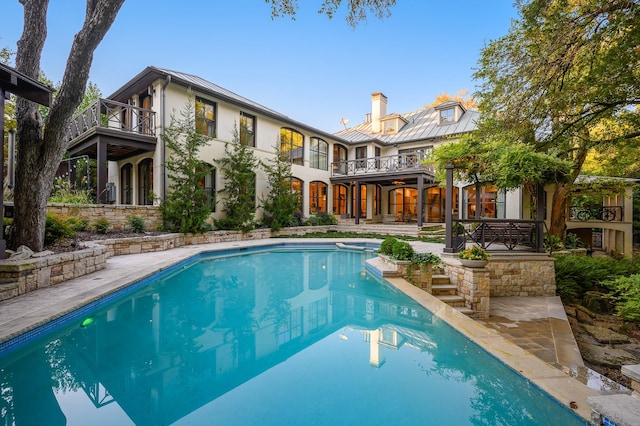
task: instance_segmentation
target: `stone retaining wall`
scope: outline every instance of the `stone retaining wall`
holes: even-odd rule
[[[97,246],[72,252],[39,257],[35,257],[19,260],[4,260],[0,262],[0,301],[21,295],[31,291],[50,286],[106,268],[107,248],[103,246]]]
[[[442,256],[446,271],[452,284],[456,285],[457,289],[457,294],[465,298],[465,307],[473,310],[473,317],[481,319],[488,318],[490,313],[490,273],[489,266],[480,268],[471,268],[462,265],[457,258]]]
[[[109,221],[110,225],[110,229],[121,230],[126,226],[128,217],[137,216],[143,219],[148,230],[157,230],[162,224],[162,215],[158,206],[111,205],[92,205],[51,203],[47,205],[47,212],[63,216],[70,216],[82,219],[86,219],[91,224],[97,220],[103,218]]]

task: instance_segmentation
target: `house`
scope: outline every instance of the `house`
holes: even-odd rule
[[[151,66],[146,68],[106,99],[100,99],[71,122],[67,134],[70,158],[88,157],[97,159],[99,198],[102,203],[153,205],[162,200],[168,189],[168,177],[163,166],[168,154],[162,140],[164,129],[171,124],[171,113],[182,111],[190,96],[195,96],[197,129],[212,139],[201,152],[202,161],[210,164],[223,156],[225,144],[231,142],[234,128],[238,129],[241,140],[247,140],[261,160],[273,159],[276,144],[290,155],[292,166],[291,187],[300,193],[302,201],[301,210],[305,217],[320,212],[329,212],[344,218],[352,218],[357,225],[362,221],[415,223],[419,228],[428,223],[445,223],[446,190],[435,181],[433,168],[424,162],[432,150],[475,130],[478,111],[468,110],[459,102],[449,101],[428,109],[423,108],[407,113],[387,113],[387,96],[380,92],[371,94],[371,109],[362,123],[332,134],[300,122],[194,75]],[[491,185],[477,186],[458,182],[452,190],[453,218],[529,219],[524,191],[502,191]],[[222,188],[224,177],[214,172],[203,183],[211,194]],[[269,190],[265,173],[258,170],[256,192],[258,200]],[[213,218],[222,218],[220,197],[211,206]]]

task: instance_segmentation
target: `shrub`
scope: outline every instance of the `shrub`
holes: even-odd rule
[[[613,291],[612,299],[616,302],[616,314],[628,321],[640,322],[640,274],[634,274],[632,275],[618,278],[614,280],[606,281],[605,285]]]
[[[306,220],[306,225],[312,226],[333,225],[337,224],[337,220],[334,215],[329,213],[323,212],[319,212],[312,215]]]
[[[563,243],[561,238],[552,234],[545,233],[543,243],[545,250],[551,253],[563,249]]]
[[[402,241],[396,241],[392,247],[392,257],[397,260],[405,261],[409,261],[413,258],[414,252],[413,248],[409,243]]]
[[[61,216],[51,213],[46,213],[45,232],[45,236],[44,245],[50,245],[61,239],[71,237],[76,234],[68,220]]]
[[[585,248],[585,245],[576,234],[570,232],[566,234],[564,241],[564,248],[569,249]]]
[[[86,219],[82,219],[75,217],[72,216],[67,219],[67,222],[71,227],[73,231],[78,232],[86,231],[89,225],[89,221]]]
[[[425,265],[430,265],[435,266],[440,265],[441,261],[440,257],[434,254],[430,253],[415,253],[411,259],[412,263],[421,267]]]
[[[477,245],[473,245],[472,247],[464,249],[457,254],[460,259],[471,260],[482,260],[486,261],[490,259],[490,254],[485,251],[486,250]]]
[[[141,233],[145,231],[146,229],[146,225],[143,219],[139,216],[131,216],[127,218],[127,227],[131,229],[133,232],[137,233]]]
[[[393,255],[393,245],[398,241],[396,238],[392,237],[386,237],[380,245],[378,252],[379,253],[384,255],[391,256]]]
[[[110,226],[110,224],[108,220],[104,218],[101,218],[94,221],[93,226],[95,230],[98,234],[106,234]]]

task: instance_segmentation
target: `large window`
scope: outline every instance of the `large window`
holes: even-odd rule
[[[427,222],[445,222],[445,216],[446,188],[442,188],[437,186],[435,187],[426,188],[426,200]],[[452,215],[454,219],[458,217],[458,209],[459,189],[454,186],[453,191]]]
[[[343,146],[338,144],[333,144],[333,174],[347,174],[347,163],[348,153],[347,148]]]
[[[133,167],[131,163],[127,163],[121,168],[120,177],[120,186],[121,190],[120,195],[120,204],[132,204],[133,200],[132,199],[132,171]]]
[[[476,212],[479,207],[479,218],[505,218],[505,191],[500,191],[493,185],[488,185],[480,186],[478,197],[476,197],[476,185],[471,185],[464,188],[464,198],[463,202],[464,206],[465,218],[470,219],[476,218]]]
[[[397,221],[413,221],[417,220],[418,208],[417,200],[418,196],[418,191],[414,188],[397,188],[390,191],[388,200],[389,204],[389,214],[395,215]]]
[[[322,139],[313,136],[310,140],[310,167],[323,170],[328,170],[328,143]]]
[[[240,142],[247,146],[255,147],[256,117],[252,115],[242,112],[240,112]]]
[[[196,131],[201,134],[210,137],[216,137],[216,104],[210,101],[197,97],[196,100]]]
[[[365,146],[361,147],[356,147],[355,151],[356,161],[356,167],[359,168],[364,168],[366,165],[367,152],[367,148],[368,147]]]
[[[367,218],[367,185],[360,185],[360,211],[359,218]],[[354,184],[353,188],[352,199],[352,216],[355,217],[357,212],[356,211],[356,189],[355,191],[356,186]]]
[[[199,181],[199,185],[205,188],[207,196],[206,202],[212,212],[215,212],[216,206],[216,200],[215,196],[216,192],[216,169],[211,165],[203,162],[203,169],[206,168],[212,171],[206,175]]]
[[[281,145],[280,147],[281,153],[286,153],[288,154],[292,164],[303,165],[304,141],[304,136],[300,133],[292,129],[286,128],[281,128],[280,133],[280,139]]]
[[[322,212],[327,212],[327,190],[328,186],[326,183],[319,181],[310,182],[309,189],[309,209],[311,213]]]
[[[148,158],[141,161],[138,166],[138,205],[153,205],[153,159]]]
[[[289,181],[290,181],[290,186],[292,191],[295,191],[298,195],[299,204],[298,205],[298,210],[302,211],[303,191],[303,181],[297,178],[293,177],[291,177]]]
[[[347,213],[347,186],[338,184],[333,186],[333,213],[336,215],[343,215]]]

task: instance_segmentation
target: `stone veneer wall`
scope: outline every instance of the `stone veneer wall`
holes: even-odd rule
[[[158,206],[110,205],[92,205],[51,203],[47,205],[47,212],[57,214],[63,216],[71,216],[88,220],[91,225],[95,220],[104,218],[110,222],[111,229],[119,230],[124,228],[127,223],[127,219],[132,216],[138,216],[143,219],[148,230],[154,230],[159,228],[162,223],[162,215]]]
[[[72,252],[63,253],[40,257],[35,257],[19,260],[4,260],[0,262],[0,301],[8,299],[42,288],[47,287],[106,268],[107,248],[103,246],[97,246]]]
[[[449,277],[452,284],[456,285],[458,295],[465,297],[465,307],[473,310],[472,317],[482,319],[489,317],[490,309],[490,271],[488,267],[478,268],[471,268],[463,266],[457,259],[451,256],[442,256],[443,263],[445,264],[445,270]]]

